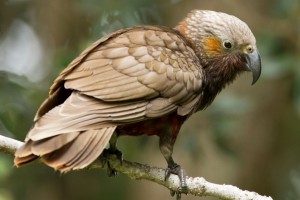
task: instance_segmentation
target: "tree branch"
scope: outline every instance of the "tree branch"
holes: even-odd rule
[[[10,155],[14,156],[15,151],[23,144],[23,142],[13,139],[0,135],[0,152],[3,152]]]
[[[222,185],[211,183],[200,177],[187,177],[188,194],[191,194],[197,196],[207,196],[216,197],[220,199],[233,200],[272,200],[271,197],[262,196],[256,193],[240,189],[234,186],[228,185]],[[164,181],[165,171],[164,169],[159,168],[137,163],[124,160],[121,162],[113,155],[111,155],[107,158],[110,164],[111,168],[121,173],[128,175],[132,179],[143,179],[160,184],[174,191],[179,191],[180,185],[179,178],[175,175],[171,175],[167,181]],[[15,152],[23,143],[19,141],[0,135],[0,152],[4,152],[13,156]],[[88,168],[93,169],[99,169],[107,168],[98,159]]]

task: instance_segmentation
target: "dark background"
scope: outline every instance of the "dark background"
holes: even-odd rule
[[[206,9],[220,11],[235,15],[247,23],[254,32],[262,58],[262,75],[257,84],[251,86],[251,73],[246,73],[221,93],[207,110],[197,113],[183,126],[175,147],[174,157],[190,176],[202,176],[209,181],[221,184],[225,183],[235,185],[243,189],[252,190],[265,195],[271,195],[274,199],[289,200],[300,199],[300,43],[300,0],[294,0],[163,0],[118,0],[53,0],[49,1],[41,0],[0,0],[0,133],[16,139],[23,140],[32,123],[35,112],[47,95],[50,85],[59,72],[86,47],[99,38],[117,29],[136,25],[149,24],[163,25],[172,27],[192,9]],[[131,180],[123,175],[113,178],[108,178],[105,171],[97,170],[86,170],[73,172],[63,175],[37,162],[18,169],[13,166],[12,158],[0,152],[0,200],[54,200],[139,199],[172,199],[167,189],[150,182]],[[125,159],[161,167],[165,167],[166,163],[159,151],[157,137],[124,138],[119,139],[119,147],[123,151]],[[183,196],[184,200],[200,198],[191,196]]]

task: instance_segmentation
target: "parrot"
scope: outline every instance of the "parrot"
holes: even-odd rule
[[[119,136],[135,136],[146,135],[159,137],[159,148],[167,163],[166,178],[173,174],[178,175],[182,188],[186,188],[186,182],[183,169],[173,159],[172,155],[175,142],[182,125],[191,115],[208,107],[213,101],[219,92],[235,80],[238,75],[244,72],[252,72],[252,84],[256,83],[261,73],[261,60],[255,37],[247,24],[235,16],[220,12],[205,10],[193,10],[173,28],[162,26],[146,25],[121,29],[101,38],[86,49],[65,68],[55,80],[50,89],[48,98],[41,104],[34,118],[34,124],[26,136],[24,144],[15,153],[14,164],[18,167],[39,158],[47,165],[62,172],[66,172],[85,168],[106,152],[114,154],[121,154],[116,145]]]

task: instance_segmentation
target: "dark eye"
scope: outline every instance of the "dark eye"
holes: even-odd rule
[[[223,46],[227,49],[231,49],[232,47],[232,43],[229,41],[227,40],[223,42]]]

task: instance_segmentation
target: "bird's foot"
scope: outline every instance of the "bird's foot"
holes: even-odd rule
[[[108,157],[111,155],[115,155],[120,162],[122,166],[123,159],[123,155],[122,152],[117,149],[113,149],[109,148],[110,149],[104,149],[104,150],[101,155],[100,158],[100,160],[103,166],[106,164],[107,164],[107,173],[109,177],[113,177],[117,175],[118,173],[118,172],[114,170],[111,166],[109,160],[108,162]]]
[[[174,174],[178,176],[180,181],[180,188],[178,188],[178,191],[175,191],[171,190],[170,192],[171,196],[172,196],[176,195],[176,199],[179,200],[181,199],[181,195],[182,193],[186,194],[188,193],[188,189],[186,181],[186,174],[184,170],[182,169],[180,165],[174,164],[176,165],[170,166],[169,165],[165,172],[165,181],[169,178],[171,174]]]

